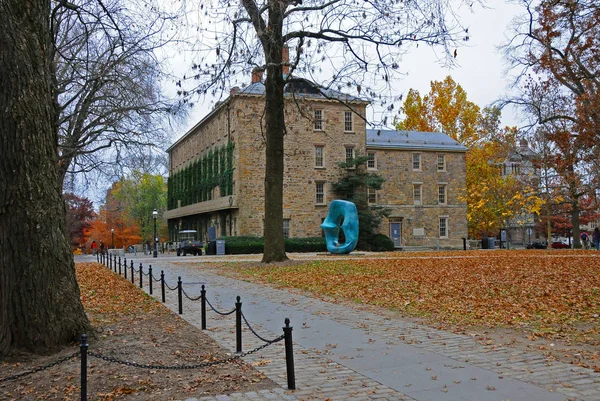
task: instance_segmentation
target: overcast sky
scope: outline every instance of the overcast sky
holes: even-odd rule
[[[469,27],[470,40],[463,47],[458,49],[457,58],[458,66],[451,69],[441,66],[431,48],[424,46],[411,49],[400,64],[400,69],[407,74],[405,78],[395,83],[394,88],[398,95],[407,93],[410,88],[417,89],[423,95],[429,92],[431,80],[442,81],[448,74],[465,89],[469,100],[483,108],[499,98],[506,92],[509,82],[505,73],[506,66],[501,52],[496,48],[506,40],[508,27],[514,16],[522,10],[517,6],[508,4],[503,0],[489,0],[487,8],[477,7],[474,13],[464,10],[459,10],[464,25]],[[173,133],[174,142],[211,111],[213,104],[209,99],[198,101],[190,113],[187,122]],[[502,125],[519,125],[518,117],[514,110],[503,110]],[[183,68],[191,63],[177,58],[177,70],[187,72]],[[379,112],[373,108],[368,116],[379,117]],[[248,83],[252,79],[248,76]]]

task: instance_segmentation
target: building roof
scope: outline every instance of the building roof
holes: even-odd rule
[[[447,135],[439,132],[428,132],[408,131],[368,129],[366,145],[367,148],[395,149],[414,150],[446,151],[461,152],[467,152],[467,148]]]
[[[292,93],[297,96],[306,97],[314,99],[332,100],[348,102],[364,102],[368,104],[369,100],[354,96],[332,89],[318,87],[316,84],[308,80],[300,78],[294,78],[294,81],[287,83],[284,90],[287,95]],[[265,93],[265,87],[263,82],[255,82],[238,90],[234,91],[234,95],[252,95],[263,96]]]

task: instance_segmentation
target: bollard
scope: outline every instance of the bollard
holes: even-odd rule
[[[97,262],[101,261],[100,260],[99,255],[100,254],[96,253],[97,258]]]
[[[131,283],[134,283],[134,278],[135,280],[134,273],[134,264],[132,260],[131,262],[130,268],[131,276]]]
[[[81,361],[80,381],[81,387],[81,401],[87,401],[87,364],[88,348],[89,346],[87,342],[87,334],[82,334],[80,343]]]
[[[127,271],[128,269],[127,264],[125,264],[124,269],[124,277],[127,281],[128,277]],[[133,263],[133,261],[130,262]]]
[[[290,322],[289,318],[285,318],[285,327],[283,327],[284,334],[285,352],[286,365],[288,384],[288,389],[295,390],[295,383],[294,360],[293,354],[292,333],[293,327],[289,326]]]
[[[119,255],[118,260],[118,269],[120,273],[121,267],[121,258]],[[115,266],[115,273],[117,272],[117,268]]]
[[[178,279],[178,301],[179,311],[178,311],[180,315],[183,313],[182,304],[182,285],[181,276],[179,276]]]
[[[466,252],[467,248],[466,242],[467,238],[464,237],[462,238],[463,244],[463,250],[465,250]]]
[[[149,279],[149,294],[152,295],[153,293],[153,280],[152,269],[152,265],[149,265],[149,275],[148,273]]]
[[[120,277],[122,273],[121,266],[122,265],[119,265],[119,275]],[[126,268],[127,264],[127,260],[125,257],[124,260],[123,266],[125,266]]]
[[[241,314],[241,307],[242,305],[240,296],[237,296],[236,299],[235,307],[236,311],[236,352],[241,354],[242,350],[242,337]]]
[[[142,288],[143,288],[143,272],[142,263],[140,263],[139,270],[139,287]]]
[[[161,288],[162,298],[162,302],[165,303],[165,285],[164,272],[165,271],[161,270]]]
[[[206,330],[206,294],[205,285],[203,284],[201,288],[201,328],[202,330]]]
[[[112,271],[112,259],[109,254],[108,259],[108,266],[111,271]]]

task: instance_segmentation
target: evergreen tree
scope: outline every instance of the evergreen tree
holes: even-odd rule
[[[368,155],[357,155],[350,161],[338,163],[338,166],[346,172],[337,182],[332,183],[332,190],[339,198],[353,202],[357,208],[359,220],[359,239],[357,247],[362,250],[370,250],[373,237],[378,233],[383,217],[388,217],[391,212],[391,209],[373,204],[369,204],[369,199],[368,189],[380,190],[385,180],[385,179],[375,172],[367,170]]]

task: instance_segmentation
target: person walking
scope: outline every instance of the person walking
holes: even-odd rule
[[[91,246],[92,254],[95,255],[96,255],[97,251],[97,244],[95,240],[93,242],[92,240]]]
[[[586,231],[582,231],[580,238],[581,237],[582,244],[584,249],[589,249],[589,236],[587,232]]]
[[[600,248],[600,229],[597,227],[596,227],[593,232],[592,239],[596,250],[599,250]]]

